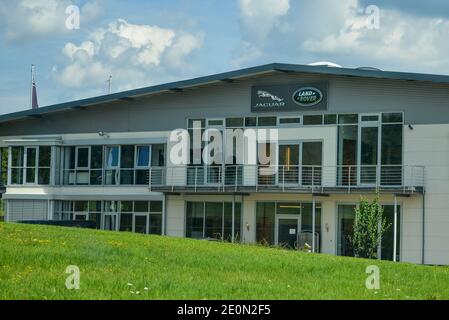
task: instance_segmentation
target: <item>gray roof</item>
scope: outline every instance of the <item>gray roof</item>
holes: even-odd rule
[[[449,76],[445,75],[439,75],[384,71],[366,68],[360,69],[330,67],[326,66],[317,66],[290,64],[273,63],[249,68],[186,80],[163,84],[147,87],[106,95],[52,105],[33,110],[32,109],[3,115],[0,116],[0,123],[20,119],[27,117],[40,117],[45,114],[70,109],[84,108],[92,105],[122,100],[126,101],[136,97],[169,91],[181,91],[185,88],[223,81],[226,82],[231,82],[236,79],[274,71],[285,72],[292,72],[355,77],[385,79],[412,81],[420,81],[449,84]]]

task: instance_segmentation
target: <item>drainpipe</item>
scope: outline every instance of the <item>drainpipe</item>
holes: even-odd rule
[[[422,201],[422,263],[424,266],[425,262],[425,190],[423,190]]]
[[[314,194],[312,197],[312,234],[312,252],[315,253],[316,242],[315,237],[315,232],[316,216],[315,218],[316,210],[316,200]]]
[[[167,231],[166,233],[167,227],[167,217],[166,219],[167,211],[167,207],[166,203],[167,197],[165,192],[163,195],[163,226],[162,235],[165,236],[167,235]]]
[[[397,223],[398,219],[397,204],[398,206],[397,200],[397,196],[395,193],[394,198],[394,230],[393,249],[393,261],[396,262],[397,262]]]

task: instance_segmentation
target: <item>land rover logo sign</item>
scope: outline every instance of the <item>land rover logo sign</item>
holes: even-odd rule
[[[321,81],[322,82],[288,84],[284,85],[273,85],[253,86],[251,93],[251,111],[259,113],[264,112],[293,112],[327,110],[328,100],[328,81]]]
[[[319,89],[311,87],[304,87],[294,92],[292,99],[297,104],[304,107],[310,107],[314,106],[318,104],[322,101],[323,97],[322,93]]]

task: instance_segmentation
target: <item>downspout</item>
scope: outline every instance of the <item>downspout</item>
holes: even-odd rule
[[[167,235],[167,202],[166,204],[167,198],[165,191],[163,194],[164,199],[163,200],[163,230],[162,235],[165,236]]]
[[[425,189],[423,189],[422,202],[422,263],[424,266],[425,262]]]

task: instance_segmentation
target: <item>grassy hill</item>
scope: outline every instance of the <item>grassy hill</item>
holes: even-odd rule
[[[319,255],[259,247],[131,234],[53,227],[22,225],[0,223],[0,299],[449,299],[449,267],[431,267]],[[381,289],[376,291],[365,289],[366,267],[373,264],[379,265],[381,273]],[[67,290],[65,286],[66,277],[65,270],[68,265],[77,265],[81,271],[80,290]]]

